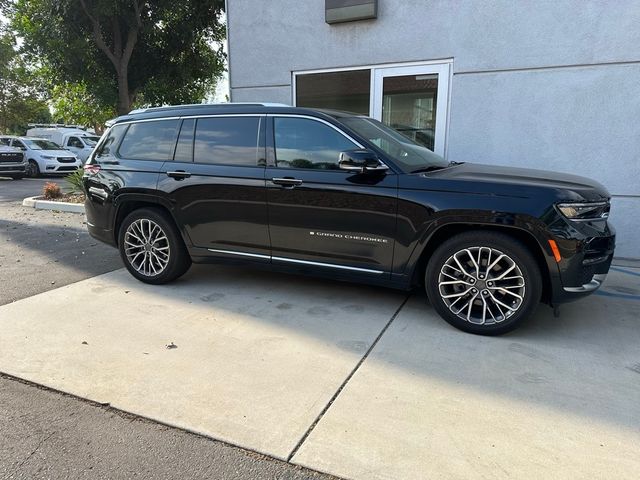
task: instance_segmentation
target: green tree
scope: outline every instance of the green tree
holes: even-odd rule
[[[15,0],[12,4],[13,27],[24,40],[23,50],[35,61],[44,63],[60,82],[85,85],[101,104],[115,105],[118,114],[128,113],[141,94],[147,104],[192,103],[201,101],[224,69],[224,54],[213,46],[223,41],[225,30],[220,18],[224,8],[224,0],[195,0],[180,2],[169,0]]]
[[[24,134],[29,122],[50,122],[50,115],[48,107],[39,89],[39,85],[19,54],[16,47],[16,40],[13,34],[7,31],[4,26],[0,24],[0,132],[7,133]]]
[[[89,90],[86,84],[80,83],[66,83],[62,84],[54,85],[51,91],[51,103],[53,110],[53,118],[58,123],[73,124],[93,127],[97,133],[102,133],[106,121],[116,116],[115,109],[100,102]]]

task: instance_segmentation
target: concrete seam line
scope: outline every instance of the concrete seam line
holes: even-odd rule
[[[273,455],[265,453],[202,433],[192,429],[159,420],[154,418],[124,410],[107,403],[100,402],[52,387],[21,378],[12,374],[0,371],[0,377],[42,390],[61,395],[65,397],[69,397],[97,408],[116,413],[130,418],[142,420],[159,425],[171,428],[211,441],[216,442],[231,448],[239,449],[248,454],[257,455],[264,460],[288,463],[284,458],[279,458]],[[304,466],[298,466],[298,467],[311,472],[325,474],[337,478],[339,478],[325,472]]]
[[[287,458],[287,462],[291,462],[292,458],[296,455],[298,451],[323,417],[352,378],[370,354],[384,334],[388,329],[412,295],[413,294],[409,293],[379,333],[365,353],[342,383],[326,405],[295,446]]]

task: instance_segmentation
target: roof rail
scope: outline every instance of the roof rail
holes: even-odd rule
[[[252,106],[279,107],[289,107],[290,105],[281,103],[259,102],[225,102],[223,103],[208,103],[194,104],[174,105],[155,107],[151,107],[136,109],[129,112],[129,115],[158,111],[163,111],[175,109],[190,108],[220,107],[241,105]]]
[[[79,125],[62,124],[56,123],[47,124],[45,123],[28,123],[28,127],[31,128],[74,128],[84,130],[88,129],[86,127]]]

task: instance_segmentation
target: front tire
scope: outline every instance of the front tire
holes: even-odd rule
[[[511,331],[532,315],[539,304],[542,292],[542,280],[539,268],[531,252],[522,243],[507,235],[495,232],[474,231],[460,234],[451,238],[435,250],[428,264],[425,275],[425,288],[432,306],[448,323],[461,330],[471,333],[485,335],[499,335]]]
[[[27,168],[27,172],[26,173],[29,178],[36,178],[40,176],[40,169],[38,163],[34,160],[29,160],[29,164]]]
[[[158,210],[150,208],[142,208],[131,213],[125,218],[119,229],[118,244],[121,257],[126,267],[133,276],[143,282],[151,284],[162,284],[170,282],[183,275],[191,267],[191,260],[181,237],[173,223],[165,214]]]

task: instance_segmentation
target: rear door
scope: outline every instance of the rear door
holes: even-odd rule
[[[196,249],[204,256],[213,255],[234,258],[240,257],[268,263],[270,253],[264,173],[265,167],[265,117],[260,115],[216,115],[203,117],[187,117],[182,120],[181,129],[173,160],[164,164],[158,187],[175,207],[176,216]]]
[[[318,118],[296,115],[279,115],[271,117],[267,136],[274,156],[266,170],[271,242],[274,263],[301,265],[328,271],[375,276],[389,276],[392,268],[397,206],[397,175],[392,172],[358,174],[338,169],[340,151],[362,148],[360,144],[329,122]]]

